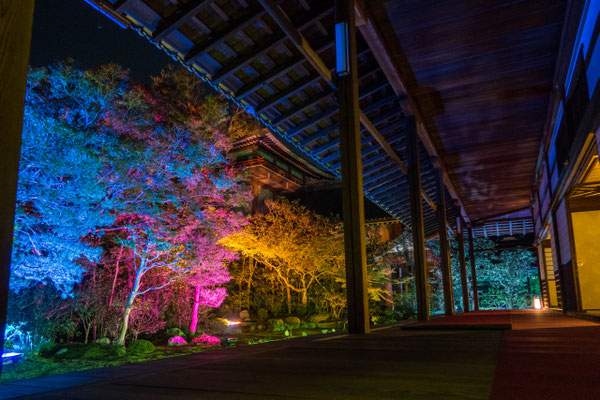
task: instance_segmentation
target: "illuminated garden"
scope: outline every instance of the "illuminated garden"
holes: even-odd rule
[[[264,399],[420,400],[425,399],[556,400],[598,398],[600,363],[600,0],[435,1],[383,0],[0,0],[0,398],[81,400]]]
[[[307,205],[281,197],[264,201],[263,211],[252,211],[251,173],[232,157],[232,143],[245,137],[266,135],[264,127],[186,71],[170,68],[144,86],[129,79],[127,71],[115,64],[84,70],[68,62],[29,71],[17,203],[8,321],[5,337],[6,353],[19,353],[21,359],[5,366],[2,379],[7,380],[152,359],[317,334],[340,332],[347,329],[343,232],[339,215],[320,215]],[[411,234],[406,231],[384,239],[376,226],[369,229],[367,241],[370,317],[375,325],[415,318],[416,309]],[[529,250],[496,250],[496,242],[484,238],[476,240],[481,307],[485,309],[531,308],[533,295],[539,293],[534,257]],[[429,282],[433,314],[444,311],[437,239],[428,243],[430,250]],[[454,256],[454,287],[457,311],[461,308],[458,263]]]

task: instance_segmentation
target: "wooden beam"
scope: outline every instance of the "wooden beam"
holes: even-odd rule
[[[121,14],[122,13],[132,5],[136,0],[118,0],[114,5],[114,10],[117,14]]]
[[[354,23],[354,0],[336,0],[336,21],[344,21],[348,27],[347,51],[349,55],[351,73],[338,77],[338,89],[340,137],[341,137],[340,150],[342,158],[342,181],[344,232],[346,271],[346,283],[348,318],[348,333],[361,334],[368,333],[370,324],[368,306],[368,299],[365,238],[364,203],[364,196],[362,180],[361,139],[360,133],[358,87],[356,47],[356,35]]]
[[[411,215],[411,228],[413,239],[413,246],[414,268],[417,308],[417,317],[419,321],[424,321],[429,319],[429,302],[427,278],[427,265],[426,260],[424,227],[423,214],[423,208],[421,194],[422,190],[421,185],[420,154],[414,117],[410,116],[406,120],[408,175],[409,191]]]
[[[333,83],[331,73],[329,69],[318,55],[312,48],[306,40],[294,27],[284,11],[271,0],[259,0],[259,1],[275,21],[288,36],[317,72],[335,89],[335,84]],[[407,173],[407,166],[386,141],[384,137],[380,134],[374,124],[372,124],[367,116],[361,110],[360,115],[360,121],[382,147],[385,152],[396,162],[401,171],[405,174]],[[424,191],[422,195],[430,206],[436,206]],[[294,132],[291,136],[298,133],[298,128]]]
[[[4,334],[7,317],[7,309],[9,290],[9,282],[16,199],[24,106],[34,4],[34,0],[0,0],[0,77],[0,124],[2,131],[0,138],[0,293],[0,355],[3,351]],[[0,360],[0,377],[2,370],[2,364]]]
[[[471,269],[471,273],[473,297],[473,308],[475,311],[479,310],[478,288],[477,281],[475,254],[474,246],[473,231],[471,225],[469,225],[468,228],[469,255]]]
[[[443,181],[452,197],[459,202],[461,210],[461,215],[468,221],[468,216],[466,212],[456,189],[448,174],[444,161],[435,145],[430,132],[426,126],[426,119],[417,100],[412,86],[407,83],[416,79],[409,79],[405,72],[400,69],[398,65],[392,57],[394,53],[391,49],[391,47],[374,20],[370,7],[383,7],[382,3],[378,2],[371,2],[367,0],[359,0],[357,3],[357,14],[359,14],[364,22],[359,28],[363,37],[370,48],[375,58],[398,96],[405,95],[408,107],[404,107],[403,110],[407,115],[411,113],[416,117],[417,130],[420,138],[429,155],[438,159],[443,173]]]
[[[286,98],[296,92],[303,89],[312,84],[323,78],[319,75],[316,76],[308,75],[288,87],[268,98],[255,108],[255,112],[259,113],[268,108],[274,105],[278,102]]]
[[[212,80],[217,84],[241,67],[245,65],[258,56],[260,56],[279,45],[283,43],[287,36],[284,31],[278,31],[269,43],[267,42],[253,48],[244,55],[238,55],[232,63],[225,66],[215,74]],[[332,12],[332,8],[327,4],[323,2],[323,6],[306,14],[298,28],[300,32],[313,24],[325,16]]]
[[[332,97],[335,93],[328,88],[326,92],[323,93],[318,96],[311,97],[303,103],[298,105],[294,105],[291,109],[283,113],[270,122],[275,126],[276,126],[288,120],[298,114],[310,108],[327,99]]]
[[[282,65],[269,71],[263,75],[259,76],[246,84],[236,92],[235,97],[239,99],[242,99],[248,96],[261,87],[273,80],[282,76],[301,63],[306,61],[302,54],[293,56]],[[334,44],[331,40],[326,40],[324,44],[316,51],[321,52],[331,48]]]
[[[379,143],[382,148],[388,155],[398,166],[401,171],[405,174],[407,174],[408,170],[406,165],[393,149],[387,142],[383,136],[379,132],[376,127],[372,124],[368,117],[361,111],[360,114],[360,120],[361,122],[371,134],[375,140]]]
[[[306,59],[323,78],[335,89],[335,85],[333,85],[331,73],[330,71],[322,60],[309,44],[301,33],[295,28],[287,15],[273,0],[258,0],[263,7],[286,34]]]
[[[159,23],[157,28],[153,34],[153,39],[157,42],[161,41],[167,36],[180,27],[196,14],[207,4],[213,0],[204,0],[202,1],[192,1],[186,4],[175,12],[173,16],[168,17]]]
[[[311,136],[304,139],[302,142],[303,145],[307,145],[316,140],[327,135],[328,134],[336,130],[338,125],[335,123],[317,132]],[[371,121],[372,124],[377,125],[395,115],[397,115],[396,111],[393,110],[383,115],[377,117]],[[360,133],[366,132],[366,128],[362,128]]]
[[[447,221],[445,188],[443,180],[443,174],[440,168],[436,169],[438,174],[437,189],[437,213],[438,229],[440,253],[440,264],[442,275],[444,305],[445,315],[450,316],[454,314],[454,300],[451,267],[451,256],[447,234]]]
[[[312,117],[312,118],[302,122],[289,131],[287,134],[288,137],[292,137],[315,125],[325,118],[330,117],[338,112],[338,106],[332,106],[328,108],[323,110],[322,110],[316,115]]]
[[[256,9],[249,10],[251,15],[240,21],[235,21],[231,24],[233,27],[229,29],[217,32],[213,32],[213,35],[210,41],[197,44],[186,54],[185,59],[186,64],[193,64],[197,58],[209,51],[214,46],[224,41],[228,37],[236,32],[240,31],[248,25],[263,17],[265,14],[265,10],[260,10]]]
[[[466,268],[465,251],[464,244],[464,223],[461,216],[459,211],[458,213],[459,217],[457,219],[457,234],[456,236],[458,244],[458,252],[459,264],[461,283],[462,297],[463,309],[464,312],[469,312],[470,307],[468,285],[467,273]]]

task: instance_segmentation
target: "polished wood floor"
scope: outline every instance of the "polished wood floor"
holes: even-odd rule
[[[549,311],[513,311],[509,312],[483,312],[433,320],[448,326],[441,329],[423,328],[406,325],[396,325],[375,329],[370,335],[346,335],[310,337],[238,348],[227,349],[127,366],[107,368],[0,385],[0,398],[87,399],[404,399],[596,399],[600,381],[600,325]]]

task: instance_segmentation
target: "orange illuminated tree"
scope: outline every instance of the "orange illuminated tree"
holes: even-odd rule
[[[253,216],[250,224],[241,232],[230,235],[221,240],[221,244],[255,261],[264,267],[272,280],[280,285],[285,295],[288,313],[292,313],[293,293],[298,295],[300,309],[307,310],[311,289],[317,287],[330,286],[332,282],[343,280],[343,235],[339,223],[315,213],[296,203],[285,200],[265,202],[269,212]]]

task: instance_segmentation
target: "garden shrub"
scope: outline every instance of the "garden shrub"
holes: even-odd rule
[[[269,311],[265,308],[260,308],[257,313],[258,319],[259,321],[263,321],[267,320],[269,315]]]
[[[288,328],[292,329],[296,329],[300,327],[300,324],[301,322],[299,318],[294,316],[290,316],[285,318],[285,322]]]
[[[283,320],[282,319],[278,319],[274,318],[276,319],[271,319],[267,321],[267,326],[269,331],[276,332],[284,331],[286,330],[286,326]]]
[[[108,352],[106,348],[102,346],[95,344],[91,344],[93,345],[88,345],[81,356],[81,359],[98,359],[106,357],[108,354]]]
[[[171,338],[170,338],[168,342],[168,345],[171,346],[179,346],[186,345],[187,343],[187,341],[181,336],[175,336]]]
[[[230,328],[228,324],[222,320],[218,319],[212,319],[206,321],[201,327],[201,331],[209,333],[215,335],[226,335],[230,332]]]
[[[118,342],[114,342],[111,346],[111,350],[112,354],[119,357],[127,355],[126,354],[126,347],[117,343]]]
[[[313,322],[309,322],[303,321],[300,324],[300,328],[303,329],[315,329],[317,328],[317,324]]]
[[[201,336],[197,337],[192,340],[192,343],[199,345],[213,346],[217,346],[221,344],[221,340],[219,338],[203,333]]]
[[[166,335],[170,337],[180,336],[183,337],[186,335],[183,331],[183,330],[177,327],[172,327],[174,328],[171,328],[166,331]]]
[[[129,345],[128,350],[130,353],[135,354],[150,354],[154,352],[156,348],[155,347],[150,341],[142,339],[139,339],[134,341]]]
[[[27,322],[19,322],[15,323],[10,323],[6,325],[4,337],[5,344],[5,348],[31,354],[37,354],[42,348],[50,343],[50,341],[41,335],[33,333],[30,331],[25,329]]]

